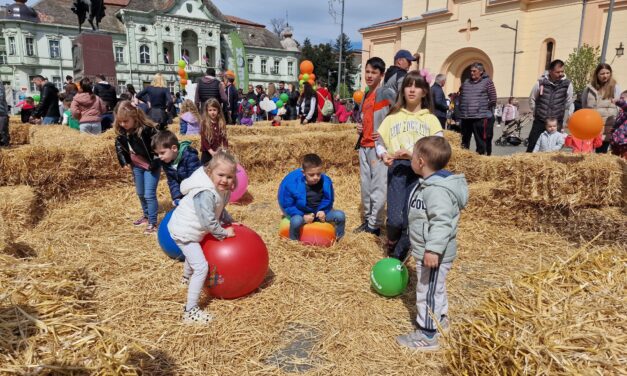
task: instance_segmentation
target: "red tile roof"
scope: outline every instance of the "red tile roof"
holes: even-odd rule
[[[239,24],[256,27],[265,28],[266,26],[262,24],[257,23],[253,21],[234,16],[228,15],[224,15],[225,19],[230,22],[232,23]]]

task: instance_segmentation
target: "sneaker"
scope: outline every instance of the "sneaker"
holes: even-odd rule
[[[187,287],[189,284],[189,277],[183,276],[182,275],[180,282],[180,286],[183,287]]]
[[[353,230],[353,233],[359,233],[364,232],[367,227],[367,223],[365,222],[358,227]]]
[[[450,324],[448,317],[448,316],[445,315],[441,317],[440,322],[440,327],[442,332],[448,331]]]
[[[144,234],[156,234],[158,230],[157,226],[154,224],[149,224],[144,231]]]
[[[148,223],[148,218],[144,217],[142,217],[133,222],[134,227],[135,226],[140,226]]]
[[[376,237],[380,236],[380,232],[381,232],[379,228],[374,229],[369,227],[370,226],[366,225],[364,232],[375,235]]]
[[[396,340],[399,345],[415,350],[422,351],[434,351],[439,350],[438,335],[434,335],[431,339],[420,329],[413,332],[403,335],[397,337]]]
[[[202,310],[197,306],[188,311],[184,310],[182,321],[187,324],[208,324],[213,320],[213,316],[209,313]]]

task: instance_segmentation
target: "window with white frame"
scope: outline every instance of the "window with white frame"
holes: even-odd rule
[[[9,43],[8,47],[8,51],[9,55],[16,55],[16,42],[15,37],[12,36],[8,38]]]
[[[267,60],[265,59],[261,59],[261,72],[262,74],[266,74],[267,72]]]
[[[289,61],[291,62],[288,62],[288,75],[292,75],[294,71],[294,66],[293,62]]]
[[[140,48],[140,63],[143,64],[150,64],[150,50],[148,46],[146,45],[141,45]]]
[[[57,76],[53,76],[52,78],[52,82],[61,92],[63,89],[63,83],[61,77]]]
[[[274,74],[279,74],[280,68],[280,61],[278,60],[274,60],[273,73]]]
[[[60,41],[58,40],[49,40],[49,50],[50,58],[55,59],[57,59],[61,57],[60,50]]]
[[[115,62],[118,63],[123,63],[124,61],[124,47],[120,46],[116,46],[115,49]]]
[[[0,64],[7,64],[7,55],[6,46],[4,38],[0,38]]]
[[[167,84],[168,89],[170,93],[174,93],[175,91],[175,82],[173,81],[168,81]]]
[[[35,51],[34,40],[32,37],[27,37],[26,39],[25,37],[26,51],[26,55],[29,56],[33,56],[35,55]]]
[[[122,94],[127,92],[126,82],[124,81],[118,81],[117,89],[118,95]]]
[[[252,58],[248,58],[247,62],[248,64],[248,71],[249,73],[253,73],[254,71],[254,59]]]

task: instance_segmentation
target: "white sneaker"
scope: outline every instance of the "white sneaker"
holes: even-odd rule
[[[213,316],[209,313],[202,310],[197,306],[188,311],[184,310],[182,321],[186,324],[197,324],[204,325],[208,324],[213,320]]]

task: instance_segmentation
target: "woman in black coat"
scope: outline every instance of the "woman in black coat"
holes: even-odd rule
[[[172,103],[172,98],[166,84],[164,77],[158,72],[154,77],[150,85],[137,94],[137,98],[142,101],[148,103],[149,108],[147,112],[148,117],[158,125],[158,129],[162,130],[167,127],[168,117],[166,110]]]

